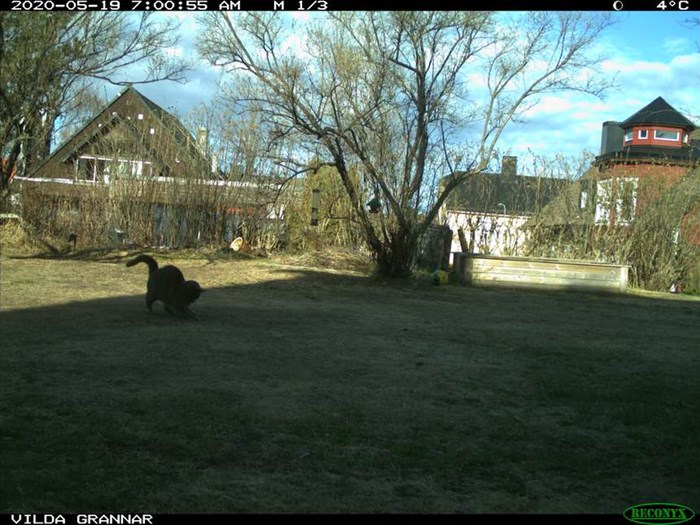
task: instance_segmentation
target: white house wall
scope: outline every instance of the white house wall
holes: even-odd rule
[[[473,253],[503,256],[520,255],[523,251],[527,236],[523,227],[529,217],[523,216],[452,211],[448,210],[445,216],[446,223],[453,232],[453,236],[450,253],[462,251],[457,230],[462,229],[465,235],[467,243],[473,246]],[[452,264],[452,254],[449,260]]]

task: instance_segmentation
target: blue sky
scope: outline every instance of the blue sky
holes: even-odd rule
[[[616,13],[617,24],[606,30],[598,44],[608,58],[600,64],[599,71],[603,74],[617,77],[617,87],[608,91],[603,99],[577,93],[564,93],[542,97],[538,105],[527,113],[525,123],[510,126],[502,136],[499,146],[502,153],[520,156],[526,165],[530,151],[543,156],[563,155],[576,156],[584,150],[599,154],[601,124],[609,120],[622,121],[659,96],[700,125],[700,27],[691,27],[685,22],[692,16],[699,16],[697,12],[655,12],[642,12]],[[182,38],[180,47],[172,53],[192,60],[196,64],[186,84],[163,82],[141,86],[137,88],[161,106],[183,117],[198,104],[211,102],[217,91],[218,72],[197,57],[195,48],[198,14],[177,14],[180,24]],[[116,96],[119,88],[108,88],[105,94],[110,97]]]

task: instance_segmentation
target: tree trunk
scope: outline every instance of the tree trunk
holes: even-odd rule
[[[407,227],[398,229],[388,241],[369,246],[376,258],[379,273],[384,276],[394,278],[405,278],[411,275],[414,267],[418,241],[415,229],[407,225]]]

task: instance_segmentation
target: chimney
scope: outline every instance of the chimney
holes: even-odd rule
[[[509,178],[515,178],[517,174],[517,156],[503,156],[502,160],[501,176]]]
[[[602,124],[601,147],[600,154],[603,155],[609,153],[617,152],[622,150],[624,131],[620,126],[620,122],[611,121],[607,121]]]
[[[209,141],[209,132],[207,128],[203,127],[198,127],[196,131],[196,145],[204,155],[208,155]]]
[[[216,174],[218,170],[218,157],[214,152],[211,156],[211,172],[212,174]]]

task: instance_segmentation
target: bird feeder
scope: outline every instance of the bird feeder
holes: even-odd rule
[[[368,212],[371,213],[376,214],[380,212],[381,207],[381,203],[378,197],[375,197],[366,204]]]
[[[320,198],[320,189],[313,189],[312,192],[311,215],[311,219],[310,223],[313,227],[318,225],[318,218]]]

